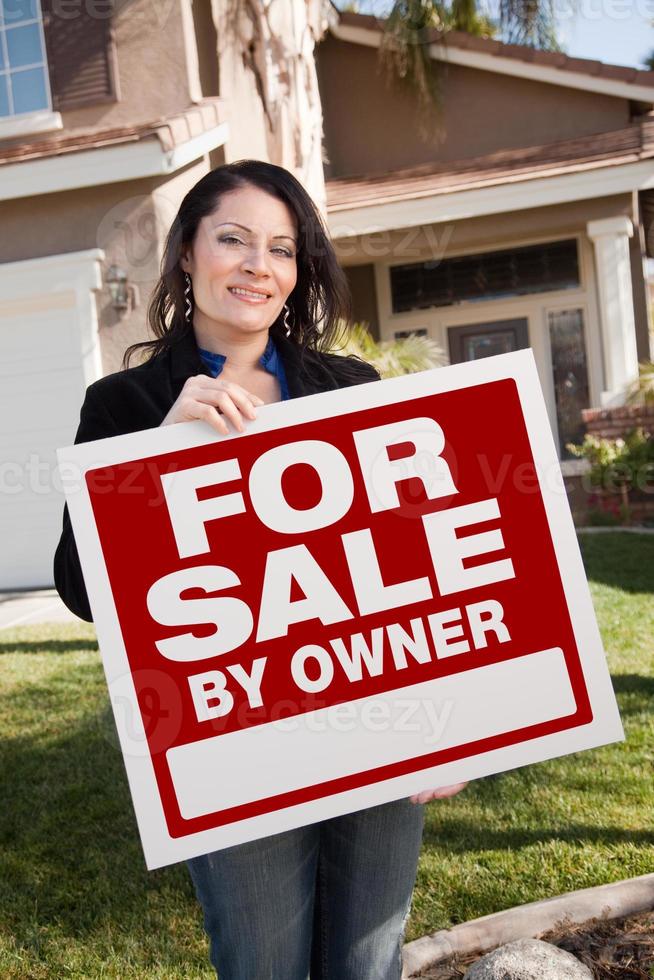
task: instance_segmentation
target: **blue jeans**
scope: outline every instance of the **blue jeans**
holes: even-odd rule
[[[204,920],[211,946],[210,958],[221,980],[308,980],[370,980],[400,980],[402,940],[414,885],[422,836],[424,807],[402,799],[198,857],[187,862],[198,898],[204,908]]]

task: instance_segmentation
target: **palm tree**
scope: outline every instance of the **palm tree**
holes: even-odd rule
[[[367,322],[352,323],[347,329],[343,328],[341,334],[342,338],[334,349],[335,353],[354,354],[362,358],[377,368],[384,379],[442,366],[448,363],[445,353],[436,342],[427,337],[411,334],[407,337],[390,341],[376,341],[370,333]]]
[[[479,0],[391,0],[387,7],[379,55],[379,63],[386,76],[387,84],[407,88],[416,96],[424,109],[430,109],[438,128],[443,97],[442,82],[444,63],[430,58],[429,47],[437,38],[447,45],[447,33],[453,29],[483,37],[497,37],[503,41],[551,51],[560,51],[561,47],[556,37],[554,0],[499,0],[499,16],[497,22],[492,21],[481,9]],[[358,0],[342,3],[342,9],[361,10]],[[423,128],[423,138],[429,138],[431,134]]]

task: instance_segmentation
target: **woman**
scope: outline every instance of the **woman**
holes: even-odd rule
[[[86,392],[76,442],[201,418],[221,434],[243,429],[263,404],[379,379],[376,370],[359,359],[331,354],[339,321],[350,319],[348,286],[318,212],[300,183],[286,170],[264,162],[245,160],[219,167],[203,177],[185,196],[166,242],[161,275],[147,313],[156,339],[131,346],[125,354],[124,370],[93,383]],[[306,980],[310,970],[312,980],[400,980],[402,938],[414,883],[422,831],[424,801],[460,791],[459,785],[364,810],[199,857],[187,862],[204,914],[211,945],[211,960],[223,980]],[[55,561],[57,590],[71,610],[90,622],[91,616],[67,509]],[[140,349],[150,355],[140,366],[128,368],[130,357]]]

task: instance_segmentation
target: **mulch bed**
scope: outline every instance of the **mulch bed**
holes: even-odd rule
[[[572,953],[592,971],[595,980],[652,980],[654,976],[654,911],[616,920],[594,919],[575,926],[562,926],[539,937]],[[469,966],[483,954],[476,953],[465,957],[453,957],[419,975],[425,980],[461,980]]]

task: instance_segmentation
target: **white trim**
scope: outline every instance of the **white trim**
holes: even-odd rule
[[[224,122],[204,133],[199,135],[167,152],[164,167],[160,172],[169,174],[175,172],[205,154],[226,143],[230,135],[228,124]]]
[[[586,228],[588,236],[593,242],[601,237],[608,236],[613,237],[617,235],[625,235],[628,237],[632,237],[634,233],[633,222],[625,215],[617,215],[608,218],[589,221]]]
[[[600,393],[600,405],[605,406],[623,404],[627,387],[638,377],[638,362],[629,241],[634,232],[632,221],[627,216],[617,216],[613,218],[587,222],[587,234],[593,243],[604,357],[606,391]]]
[[[98,148],[42,158],[37,160],[0,165],[0,201],[92,186],[97,186],[152,176],[169,175],[227,141],[229,132],[227,123],[222,123],[167,152],[156,137]]]
[[[35,275],[39,275],[39,286],[54,292],[65,291],[71,288],[71,281],[90,289],[101,289],[102,282],[97,263],[104,261],[105,255],[103,249],[93,248],[85,250],[9,262],[0,263],[0,269],[7,274],[0,277],[0,301],[10,298],[20,298],[32,295],[34,290]]]
[[[451,44],[433,43],[429,48],[431,58],[472,68],[569,88],[654,104],[654,86],[641,85],[539,64],[509,57],[457,47]],[[336,38],[343,41],[378,48],[381,40],[381,30],[336,23],[332,23],[329,28]]]
[[[45,109],[31,112],[0,118],[0,141],[12,137],[59,130],[63,129],[62,114]]]
[[[84,379],[87,386],[103,375],[98,329],[97,305],[93,293],[102,288],[101,264],[105,258],[105,252],[98,248],[0,264],[0,311],[3,304],[16,300],[29,301],[41,295],[53,298],[53,294],[72,293],[71,312],[77,322],[80,332],[80,354]]]
[[[412,198],[341,209],[329,208],[328,216],[330,233],[334,240],[395,229],[464,219],[577,201],[647,189],[654,186],[654,158],[636,162],[610,166],[602,165],[578,173],[530,178],[520,177],[512,178],[502,184],[457,191],[436,193],[432,190]]]

